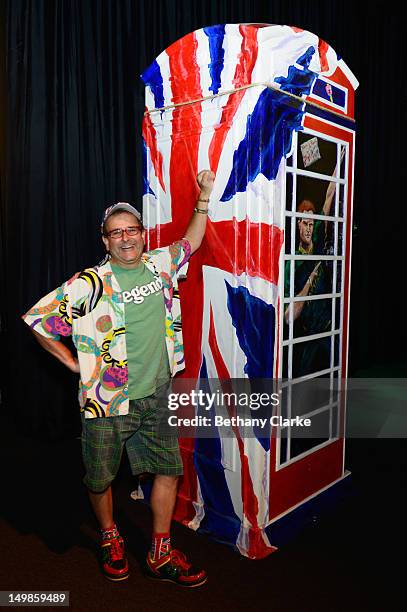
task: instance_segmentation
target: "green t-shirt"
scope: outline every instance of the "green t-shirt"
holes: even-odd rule
[[[128,269],[115,265],[111,265],[114,274],[122,291],[122,296],[125,307],[126,335],[126,346],[128,362],[128,377],[129,399],[139,399],[153,394],[157,388],[169,380],[170,372],[165,339],[165,310],[161,279],[153,274],[142,262],[137,268]]]

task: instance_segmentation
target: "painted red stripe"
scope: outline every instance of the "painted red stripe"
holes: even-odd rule
[[[239,25],[239,31],[242,36],[241,51],[239,55],[239,62],[236,67],[233,83],[236,88],[250,84],[252,72],[256,62],[258,52],[257,33],[257,29],[250,26]],[[238,108],[245,94],[245,89],[230,95],[223,110],[220,122],[215,128],[213,136],[209,148],[209,156],[210,168],[216,173],[220,157],[226,137],[229,131]]]
[[[193,456],[195,447],[195,442],[194,438],[183,438],[180,442],[180,450],[183,461],[183,468],[184,472],[179,483],[176,506],[174,512],[173,518],[185,525],[195,518],[196,511],[192,502],[197,501],[197,476],[194,464]]]
[[[200,265],[208,265],[222,269],[234,275],[238,275],[244,272],[251,276],[256,276],[274,284],[278,284],[279,274],[279,259],[284,235],[282,230],[273,225],[253,223],[246,219],[239,222],[235,219],[226,221],[212,222],[208,219],[205,237],[201,247],[191,261],[187,281],[181,285],[191,286],[191,265],[198,260]],[[183,215],[184,221],[182,231],[174,230],[174,222],[160,226],[160,235],[158,240],[157,227],[148,231],[148,248],[152,249],[165,244],[169,244],[180,237],[185,230],[189,215],[189,211]],[[250,252],[250,245],[254,244],[258,247]],[[197,272],[197,282],[201,282],[201,277]]]
[[[196,181],[196,177],[198,170],[198,153],[201,131],[201,114],[202,106],[199,102],[195,104],[183,106],[174,109],[172,117],[172,141],[170,165],[170,185],[173,223],[171,229],[179,232],[178,236],[182,236],[182,232],[185,228],[184,216],[190,216],[185,214],[185,203],[192,203],[196,200],[198,189]],[[199,67],[196,58],[196,54],[198,45],[195,34],[191,33],[167,49],[171,76],[172,101],[176,103],[186,100],[193,100],[202,97]]]
[[[249,536],[248,556],[252,558],[261,558],[271,553],[275,549],[267,546],[262,537],[258,526],[257,517],[259,506],[257,497],[254,492],[253,482],[251,477],[248,457],[244,454],[244,444],[238,427],[231,427],[234,432],[238,445],[241,463],[241,491],[244,517],[249,521],[251,528]],[[232,393],[233,389],[230,380],[230,374],[219,349],[217,342],[212,307],[210,307],[210,317],[209,344],[215,364],[217,370],[218,376],[221,381],[223,392]],[[229,417],[236,416],[236,409],[232,406],[228,406]]]
[[[202,343],[203,293],[203,288],[201,254],[199,249],[194,255],[189,264],[188,279],[179,283],[179,291],[181,300],[183,329],[184,353],[186,368],[178,377],[194,380],[198,379],[202,361],[201,348]],[[194,461],[195,442],[194,438],[181,438],[180,443],[181,454],[183,459],[184,471],[178,491],[176,509],[174,518],[186,525],[196,516],[196,510],[192,502],[198,501],[198,481]]]
[[[320,58],[321,69],[322,73],[329,70],[329,64],[327,58],[327,54],[329,47],[328,43],[321,39],[319,39],[318,49]]]
[[[222,269],[235,275],[239,275],[244,272],[251,276],[256,276],[273,283],[277,284],[279,276],[279,261],[280,253],[283,242],[283,231],[276,226],[263,223],[254,223],[247,219],[238,222],[234,217],[232,221],[208,222],[205,241],[205,252],[204,263]]]
[[[241,473],[242,497],[244,514],[248,519],[253,527],[257,527],[258,500],[254,493],[253,486],[248,464],[248,460],[244,453],[244,446],[238,427],[231,427],[237,440],[241,462]],[[232,386],[230,382],[230,374],[224,361],[217,343],[212,306],[210,306],[210,313],[209,344],[221,384],[224,391],[229,393],[233,392]],[[233,406],[228,406],[228,412],[231,417],[236,415],[236,408]]]
[[[170,164],[170,187],[173,223],[161,226],[150,233],[151,246],[168,244],[183,235],[190,217],[198,189],[196,182],[199,143],[201,131],[201,103],[175,108],[172,115],[172,140]],[[196,36],[192,32],[167,49],[171,78],[172,102],[177,103],[202,98],[199,69],[196,59],[197,43]],[[183,306],[185,354],[187,360],[189,374],[193,370],[196,377],[201,360],[199,336],[202,332],[203,291],[202,284],[191,294],[184,295],[180,285],[180,292]],[[193,503],[197,498],[197,475],[193,465],[194,439],[185,439],[180,442],[184,464],[184,473],[178,493],[175,518],[186,524],[194,518],[196,512]],[[201,303],[196,304],[190,303],[194,294],[199,294]],[[189,272],[192,276],[197,263],[191,262]]]
[[[193,32],[185,36],[165,50],[169,58],[170,75],[172,96],[172,103],[177,104],[183,102],[190,101],[202,97],[199,67],[196,57],[198,47],[198,43],[195,33]]]
[[[230,374],[221,354],[220,350],[217,343],[216,334],[214,323],[212,304],[210,307],[210,320],[209,339],[209,343],[219,378],[226,383],[230,378]],[[240,435],[237,430],[237,436],[239,439]]]
[[[147,146],[149,149],[151,158],[156,175],[163,190],[165,193],[165,188],[164,184],[162,167],[163,163],[163,159],[162,154],[158,149],[157,142],[156,131],[152,123],[150,115],[146,114],[144,117],[142,125],[142,134]]]
[[[257,57],[258,52],[257,33],[257,29],[255,29],[251,26],[240,25],[239,29],[242,39],[241,52],[239,56],[239,62],[236,68],[235,76],[233,82],[236,87],[244,86],[250,83],[251,76]]]
[[[187,280],[179,283],[179,291],[181,300],[182,310],[183,335],[185,363],[186,369],[179,375],[184,378],[198,379],[202,361],[201,347],[202,343],[203,320],[204,298],[202,268],[202,254],[200,248],[190,260]]]

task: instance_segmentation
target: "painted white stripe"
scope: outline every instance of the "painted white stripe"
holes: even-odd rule
[[[192,501],[192,503],[196,513],[194,518],[188,523],[188,527],[196,531],[199,528],[202,521],[205,516],[205,510],[204,501],[202,496],[199,478],[197,478],[197,497],[196,501]]]
[[[348,66],[343,60],[344,59],[340,59],[338,62],[338,66],[342,71],[351,84],[355,91],[359,87],[359,82],[353,73]]]
[[[234,79],[235,77],[236,67],[239,62],[239,59],[241,51],[242,37],[239,30],[239,26],[236,24],[227,24],[225,27],[225,34],[223,42],[223,48],[225,52],[224,57],[224,66],[221,75],[221,87],[220,91],[227,91],[235,88]]]
[[[157,58],[157,62],[159,66],[163,82],[163,88],[164,106],[172,104],[171,76],[169,62],[169,57],[164,50]]]
[[[201,91],[202,91],[202,97],[206,97],[211,95],[214,93],[210,90],[211,82],[211,77],[209,67],[211,62],[209,44],[209,40],[203,29],[201,29],[194,32],[197,42],[196,61],[199,67]]]

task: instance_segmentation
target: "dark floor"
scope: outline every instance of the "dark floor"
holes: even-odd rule
[[[405,609],[405,602],[398,593],[401,583],[396,574],[398,552],[405,556],[400,539],[405,522],[402,514],[401,493],[406,484],[407,440],[352,440],[348,442],[346,467],[352,471],[351,494],[337,501],[334,508],[319,517],[298,536],[267,559],[255,562],[242,557],[231,549],[174,523],[173,536],[176,546],[187,552],[195,563],[208,570],[209,582],[200,589],[187,590],[168,583],[156,584],[143,577],[139,566],[149,543],[150,515],[147,505],[132,500],[129,495],[135,484],[124,462],[115,490],[116,519],[127,542],[130,560],[131,574],[129,581],[111,584],[100,575],[95,554],[97,537],[95,525],[81,481],[80,443],[78,439],[55,443],[45,443],[17,437],[3,432],[0,457],[3,484],[0,517],[1,560],[0,565],[0,590],[69,590],[72,610],[172,610],[176,609],[222,611],[229,606],[237,611],[259,607],[276,612],[331,612],[339,610],[388,611]]]

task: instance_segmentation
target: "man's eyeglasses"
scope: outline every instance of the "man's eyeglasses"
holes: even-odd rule
[[[139,226],[129,226],[131,227],[123,228],[119,228],[112,230],[106,234],[108,238],[117,239],[121,239],[123,235],[124,231],[128,236],[134,237],[140,235],[143,229]]]

